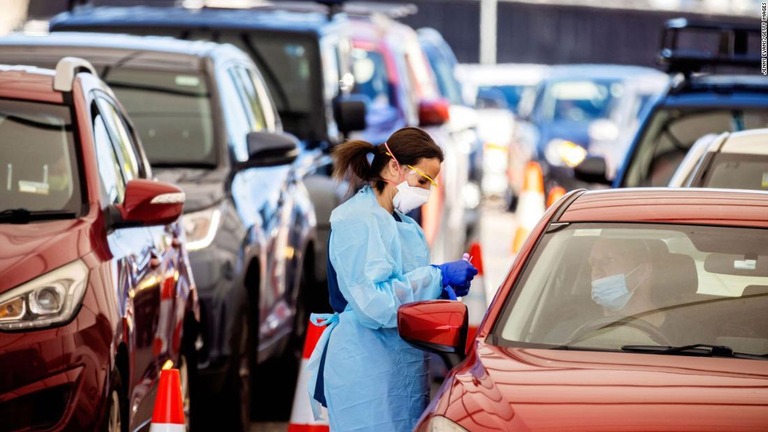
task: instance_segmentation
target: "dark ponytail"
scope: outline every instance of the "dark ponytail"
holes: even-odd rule
[[[355,190],[363,183],[373,182],[373,186],[381,193],[386,185],[380,174],[392,158],[383,144],[376,146],[368,142],[360,140],[353,140],[338,145],[333,149],[334,169],[333,175],[338,181],[346,180],[350,181],[350,189]],[[407,127],[394,132],[387,140],[387,145],[401,165],[416,165],[423,159],[437,158],[441,163],[444,159],[442,149],[436,144],[429,134],[419,128]],[[367,161],[369,153],[373,155],[372,162]]]

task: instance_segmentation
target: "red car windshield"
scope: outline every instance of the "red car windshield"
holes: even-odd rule
[[[737,352],[759,355],[768,353],[768,246],[765,230],[747,228],[710,226],[594,224],[573,224],[557,232],[546,234],[529,262],[525,273],[513,290],[509,301],[495,326],[492,340],[502,345],[558,347],[572,349],[621,350],[628,346],[666,346],[709,345],[726,346]]]

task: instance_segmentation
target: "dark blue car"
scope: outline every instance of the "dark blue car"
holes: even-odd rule
[[[705,135],[768,127],[768,80],[760,74],[760,28],[756,25],[698,22],[682,19],[667,21],[663,37],[660,58],[673,78],[673,84],[665,94],[652,105],[639,128],[614,179],[607,179],[605,159],[589,157],[577,168],[576,173],[580,179],[604,183],[616,187],[666,186],[685,155],[697,139]]]

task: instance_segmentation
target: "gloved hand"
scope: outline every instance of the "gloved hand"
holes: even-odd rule
[[[466,284],[459,286],[453,286],[454,290],[456,296],[460,297],[464,297],[465,296],[469,293],[471,284],[471,278],[470,280],[466,282]]]
[[[444,287],[439,297],[437,298],[442,299],[453,300],[457,300],[457,296],[456,293],[453,288],[449,285]]]
[[[450,285],[455,289],[461,287],[467,286],[466,288],[467,292],[469,283],[478,272],[478,271],[472,264],[465,260],[453,261],[434,266],[441,270],[442,276],[442,283],[443,287]]]

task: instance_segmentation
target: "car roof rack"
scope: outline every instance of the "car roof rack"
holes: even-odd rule
[[[701,71],[708,68],[713,70],[719,66],[751,68],[759,68],[761,59],[760,54],[760,26],[741,23],[728,23],[699,21],[681,18],[667,20],[662,33],[658,62],[666,67],[668,73],[683,73],[687,79],[692,73]],[[696,46],[685,46],[686,40],[700,40],[707,37],[711,39],[717,38],[717,46],[712,49],[702,48],[700,43]],[[750,35],[754,38],[755,43],[750,45]]]
[[[82,72],[89,72],[95,76],[98,76],[96,71],[92,64],[86,60],[78,57],[65,57],[59,60],[55,68],[55,74],[53,86],[53,90],[64,92],[71,92],[73,87],[73,82],[77,73]]]

